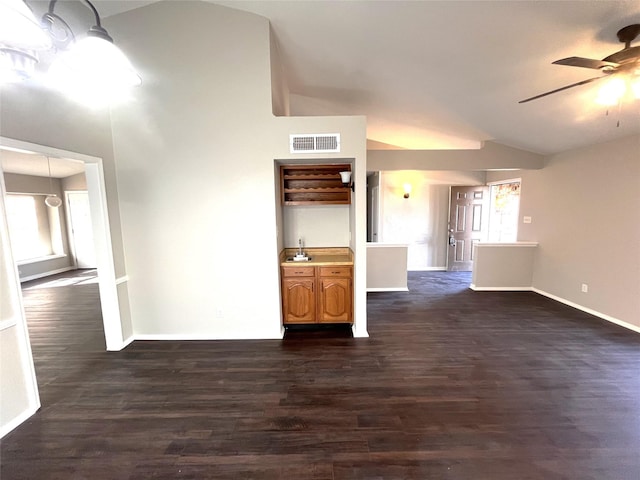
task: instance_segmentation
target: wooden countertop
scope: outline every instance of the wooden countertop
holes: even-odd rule
[[[353,253],[349,247],[334,247],[332,248],[304,248],[303,252],[312,258],[308,261],[286,261],[287,257],[295,256],[297,249],[293,248],[283,250],[280,254],[280,262],[281,266],[306,266],[341,265],[353,266]]]

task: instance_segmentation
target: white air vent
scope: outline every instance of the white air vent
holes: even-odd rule
[[[340,152],[340,134],[294,134],[290,136],[290,153],[312,153],[335,152]]]

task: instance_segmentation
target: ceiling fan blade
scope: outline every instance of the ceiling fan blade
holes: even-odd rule
[[[606,67],[617,67],[620,65],[618,63],[592,59],[580,57],[570,57],[554,61],[552,64],[571,66],[594,69],[600,69]]]
[[[518,103],[525,103],[543,97],[562,91],[578,86],[584,85],[595,81],[604,78],[609,77],[605,75],[604,76],[596,77],[585,80],[569,85],[547,92],[519,101]]]

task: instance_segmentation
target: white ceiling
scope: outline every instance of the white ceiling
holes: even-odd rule
[[[571,56],[580,56],[600,59],[622,48],[615,35],[620,28],[640,21],[640,2],[598,0],[564,1],[410,1],[403,0],[368,1],[263,1],[230,0],[212,2],[261,15],[269,19],[278,43],[290,89],[292,115],[366,115],[369,145],[379,142],[401,148],[477,148],[483,140],[489,140],[541,153],[552,153],[602,142],[640,132],[640,100],[609,111],[593,102],[599,82],[565,91],[525,104],[518,104],[518,100],[599,75],[596,71],[581,68],[552,65],[552,61]],[[95,4],[104,18],[154,1],[95,0]]]

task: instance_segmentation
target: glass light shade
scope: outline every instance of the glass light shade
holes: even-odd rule
[[[617,104],[624,95],[627,88],[625,80],[619,76],[615,76],[608,80],[599,90],[596,102],[602,105],[612,106]]]
[[[340,174],[342,183],[345,184],[349,184],[351,180],[351,172],[349,171],[341,171]]]
[[[40,26],[33,13],[23,0],[0,0],[0,44],[7,47],[19,49],[36,50],[48,49],[52,47],[52,42],[49,36]]]
[[[135,71],[127,58],[121,50],[112,43],[104,39],[93,36],[89,36],[70,46],[69,50],[59,55],[50,68],[48,76],[50,81],[53,85],[81,102],[96,106],[125,97],[130,87],[141,85],[141,78]]]
[[[62,201],[57,195],[53,194],[52,195],[48,195],[45,199],[45,204],[50,207],[54,208],[58,208],[62,205]]]
[[[14,49],[4,48],[0,48],[0,84],[22,81],[32,76],[35,70],[37,59],[34,54]]]

